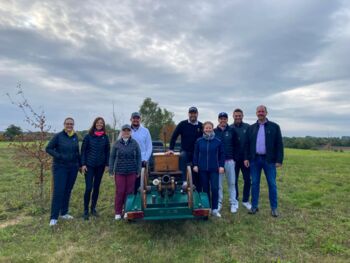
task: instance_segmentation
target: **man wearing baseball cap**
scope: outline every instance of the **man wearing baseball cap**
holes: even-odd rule
[[[173,133],[170,142],[169,150],[166,154],[173,154],[176,141],[179,135],[181,138],[181,144],[180,163],[179,165],[182,172],[182,178],[185,186],[186,184],[186,170],[188,164],[192,163],[193,158],[194,146],[197,139],[203,135],[203,130],[202,123],[198,121],[198,108],[191,106],[188,111],[188,119],[182,121],[178,124]],[[193,173],[193,182],[197,189],[200,189],[199,179],[197,173]]]
[[[147,164],[152,154],[152,147],[153,149],[151,136],[149,130],[145,127],[141,125],[141,116],[139,112],[133,112],[131,115],[131,120],[130,118],[131,124],[132,138],[136,140],[140,147],[141,151],[141,153],[142,167],[146,167]],[[137,192],[140,185],[140,177],[137,177],[135,184],[135,193]]]
[[[235,161],[237,157],[238,145],[238,137],[236,132],[233,128],[228,125],[228,115],[225,111],[218,114],[218,126],[214,130],[216,137],[221,140],[224,146],[225,152],[225,164],[224,168],[226,173],[219,175],[219,199],[218,210],[220,211],[222,207],[223,201],[223,184],[224,176],[226,175],[228,185],[230,208],[231,213],[236,213],[238,208],[238,203],[236,199],[236,192],[235,185],[236,181],[235,176]]]

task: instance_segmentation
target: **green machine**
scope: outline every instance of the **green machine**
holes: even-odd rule
[[[182,179],[182,173],[179,169],[179,152],[169,156],[164,153],[154,153],[154,166],[153,171],[149,171],[148,167],[142,169],[141,176],[140,188],[136,195],[132,194],[127,196],[125,208],[125,212],[129,221],[144,220],[160,220],[183,219],[208,219],[210,211],[210,206],[207,193],[202,192],[198,192],[192,182],[192,171],[190,166],[187,167],[187,173],[186,184]]]

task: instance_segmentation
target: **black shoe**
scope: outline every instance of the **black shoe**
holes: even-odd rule
[[[91,215],[96,217],[100,216],[99,215],[96,209],[95,208],[91,208]]]
[[[248,214],[255,214],[260,210],[258,208],[252,207],[250,211],[248,211]]]
[[[89,220],[89,215],[88,211],[84,211],[83,218],[85,220]]]
[[[272,209],[271,212],[271,216],[274,217],[278,217],[279,215],[278,211],[276,210],[278,209]]]

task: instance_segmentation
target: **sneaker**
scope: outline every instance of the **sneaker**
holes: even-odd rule
[[[219,203],[218,205],[218,209],[216,210],[221,211],[222,207],[222,203]]]
[[[115,220],[121,220],[122,218],[122,216],[120,214],[116,214],[115,216]]]
[[[128,219],[127,213],[125,213],[123,219],[126,220]]]
[[[213,211],[212,209],[212,215],[216,217],[221,218],[221,214],[219,213],[218,209],[214,209]]]
[[[66,214],[59,217],[66,220],[68,220],[74,219],[74,217],[68,214]]]
[[[187,181],[184,181],[182,185],[182,190],[185,191],[187,190]]]
[[[88,211],[84,211],[83,218],[85,220],[89,220],[89,212]]]
[[[231,213],[236,213],[237,211],[237,206],[235,205],[231,205],[231,210],[230,208]]]
[[[242,205],[248,209],[246,210],[251,210],[251,206],[252,207],[250,203],[248,202],[242,202]]]
[[[51,219],[49,225],[50,226],[55,226],[57,224],[58,220],[54,219]]]

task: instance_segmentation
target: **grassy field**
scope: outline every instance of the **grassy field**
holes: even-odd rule
[[[11,159],[11,152],[3,142],[0,146],[0,262],[189,262],[350,262],[350,152],[336,152],[293,150],[286,149],[285,165],[278,175],[279,205],[280,217],[276,219],[271,217],[269,208],[266,181],[262,179],[262,191],[260,201],[260,211],[256,216],[248,215],[243,206],[235,216],[229,213],[227,194],[225,208],[222,219],[211,219],[207,221],[179,221],[127,223],[113,221],[113,209],[114,183],[107,175],[103,179],[98,207],[101,217],[86,222],[81,219],[84,185],[83,176],[79,175],[72,195],[71,214],[77,218],[70,222],[59,222],[59,226],[54,229],[49,228],[49,177],[46,185],[47,193],[44,210],[34,204],[37,187],[33,181],[33,176],[30,172],[16,167]]]

